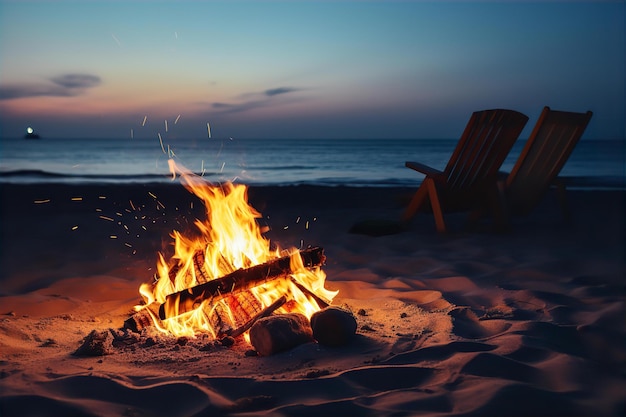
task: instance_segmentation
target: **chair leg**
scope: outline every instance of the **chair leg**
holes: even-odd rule
[[[427,187],[433,213],[435,221],[437,231],[441,233],[446,233],[446,228],[437,191],[435,182],[431,178],[426,178],[424,181]]]
[[[567,200],[566,188],[564,182],[558,178],[553,181],[553,184],[556,188],[556,192],[558,197],[562,212],[565,221],[569,223],[571,220],[571,214]]]
[[[498,231],[503,232],[510,229],[510,221],[504,198],[504,196],[499,187],[494,185],[486,190],[488,203],[491,209],[495,228]]]
[[[417,211],[423,203],[427,195],[428,191],[424,181],[413,196],[409,204],[402,217],[402,221],[407,222],[417,213]]]

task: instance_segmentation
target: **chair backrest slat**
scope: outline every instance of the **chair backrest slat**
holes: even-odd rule
[[[535,206],[559,174],[585,130],[592,116],[592,111],[584,113],[557,111],[552,110],[545,106],[527,142],[506,181],[506,191],[509,204],[517,211],[527,211]]]
[[[450,189],[470,189],[476,186],[482,186],[485,182],[494,180],[500,167],[528,120],[527,116],[516,111],[504,109],[494,109],[474,112],[471,117],[444,171]]]

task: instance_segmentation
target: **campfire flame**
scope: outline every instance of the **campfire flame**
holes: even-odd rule
[[[331,301],[337,293],[325,289],[324,284],[326,276],[320,267],[305,268],[297,248],[286,250],[271,250],[269,240],[265,238],[257,220],[261,215],[247,202],[247,187],[241,184],[225,183],[216,186],[169,159],[169,167],[173,177],[179,175],[183,186],[193,194],[200,198],[206,208],[206,219],[194,221],[199,232],[199,236],[186,236],[175,230],[171,235],[174,240],[174,253],[169,262],[160,253],[157,264],[157,280],[155,284],[142,284],[139,290],[145,305],[135,307],[137,311],[145,309],[149,312],[155,327],[161,332],[176,336],[194,336],[199,333],[207,333],[216,338],[223,334],[224,329],[233,329],[241,325],[242,315],[246,320],[254,313],[269,306],[285,295],[288,300],[276,313],[297,312],[309,317],[320,308],[314,296]],[[193,310],[179,315],[177,311],[169,311],[167,319],[161,320],[147,307],[154,303],[164,304],[169,295],[224,276],[239,269],[252,267],[286,255],[290,255],[291,276],[269,281],[247,290],[205,300]],[[301,288],[311,290],[305,292]]]

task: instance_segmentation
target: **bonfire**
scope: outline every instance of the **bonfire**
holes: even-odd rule
[[[329,305],[336,294],[324,287],[326,275],[321,268],[325,259],[322,248],[290,249],[273,248],[256,220],[262,216],[247,202],[247,189],[246,185],[230,183],[213,184],[169,159],[169,166],[174,178],[178,176],[186,189],[198,197],[206,207],[206,219],[194,221],[198,234],[184,235],[177,230],[172,233],[174,253],[169,261],[159,253],[156,282],[142,284],[139,290],[144,303],[135,307],[136,313],[125,322],[126,327],[139,332],[144,327],[153,326],[161,332],[174,336],[194,337],[199,334],[208,334],[214,338],[248,336],[248,331],[257,320],[271,314],[299,313],[310,319],[314,313]]]

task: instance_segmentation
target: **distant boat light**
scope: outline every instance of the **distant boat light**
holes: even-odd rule
[[[40,137],[39,135],[35,133],[33,128],[28,126],[26,135],[24,135],[24,138],[27,139],[39,139]]]

